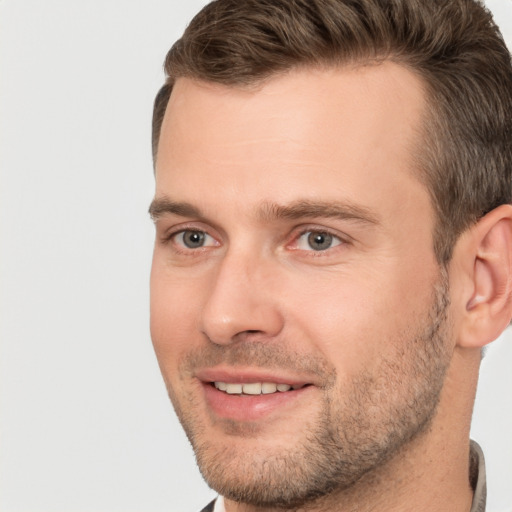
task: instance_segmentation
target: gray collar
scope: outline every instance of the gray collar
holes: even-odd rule
[[[486,476],[484,455],[480,446],[475,441],[471,440],[470,447],[470,482],[474,492],[472,506],[470,512],[485,512],[486,502]]]

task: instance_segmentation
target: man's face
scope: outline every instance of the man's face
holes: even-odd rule
[[[421,122],[424,98],[418,78],[398,65],[386,63],[379,66],[290,72],[255,89],[243,90],[179,79],[172,93],[163,125],[157,162],[155,203],[156,237],[151,280],[151,329],[154,346],[172,402],[194,447],[202,473],[211,486],[229,498],[261,505],[294,505],[350,485],[397,454],[402,446],[425,430],[434,415],[449,357],[445,317],[447,289],[432,250],[433,213],[428,193],[418,180],[412,156]]]

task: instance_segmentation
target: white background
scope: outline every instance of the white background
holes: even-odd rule
[[[153,182],[150,149],[150,126],[153,97],[163,80],[162,65],[165,53],[203,2],[199,0],[0,0],[0,145],[1,165],[0,212],[1,248],[0,271],[0,511],[5,512],[196,512],[214,495],[201,480],[187,442],[171,410],[150,343],[148,324],[148,284],[153,228],[146,212],[152,196]],[[508,332],[489,352],[484,361],[472,435],[483,445],[488,464],[489,512],[512,512],[512,335]],[[512,48],[512,0],[496,0],[488,2]]]

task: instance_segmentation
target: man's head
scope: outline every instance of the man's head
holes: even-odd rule
[[[156,99],[154,122],[156,193],[151,209],[157,229],[151,286],[151,326],[154,345],[171,399],[196,452],[201,471],[211,486],[232,500],[260,506],[296,507],[313,500],[328,500],[333,493],[382,492],[382,483],[392,472],[404,484],[418,476],[417,463],[426,452],[439,454],[447,438],[458,448],[467,438],[481,345],[493,339],[510,319],[510,278],[511,206],[498,206],[509,202],[511,97],[512,79],[509,57],[486,12],[474,2],[283,1],[220,1],[206,7],[167,56],[168,83]]]

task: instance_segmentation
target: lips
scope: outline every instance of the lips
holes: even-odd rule
[[[205,369],[197,372],[196,376],[201,382],[204,393],[205,404],[209,413],[218,418],[223,418],[243,422],[253,422],[262,419],[268,419],[270,414],[274,417],[284,414],[284,410],[300,404],[300,398],[316,387],[311,383],[293,376],[282,375],[278,376],[259,370],[223,369]]]
[[[288,371],[271,370],[227,367],[216,367],[214,368],[205,368],[194,371],[194,376],[205,383],[248,384],[252,384],[256,383],[281,385],[288,385],[292,388],[299,388],[307,384],[315,384],[310,378],[299,376]]]

